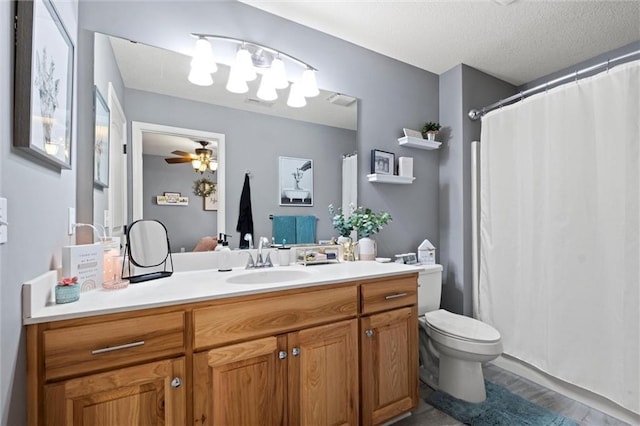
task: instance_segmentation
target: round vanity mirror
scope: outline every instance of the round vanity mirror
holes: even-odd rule
[[[162,223],[156,220],[143,220],[134,221],[129,227],[127,231],[127,238],[129,254],[129,259],[134,265],[145,268],[158,266],[166,262],[170,252],[169,242],[166,228]]]

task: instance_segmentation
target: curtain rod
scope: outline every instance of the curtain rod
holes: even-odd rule
[[[586,77],[582,74],[585,74],[600,68],[606,67],[608,69],[611,64],[640,54],[640,50],[636,50],[636,51],[628,53],[595,65],[588,67],[549,81],[531,88],[482,108],[480,110],[476,109],[469,110],[468,117],[473,121],[477,120],[487,113],[495,109],[503,106],[517,100],[521,100],[525,97],[533,94],[542,90],[542,89],[546,90],[552,86],[567,80],[572,79],[578,80],[578,78]]]

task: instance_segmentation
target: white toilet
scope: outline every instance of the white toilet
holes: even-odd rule
[[[418,276],[419,344],[421,367],[420,375],[422,380],[432,387],[439,389],[459,399],[475,403],[485,401],[486,394],[481,363],[493,360],[503,352],[500,333],[489,325],[472,318],[452,313],[440,308],[442,285],[442,265],[429,265]]]

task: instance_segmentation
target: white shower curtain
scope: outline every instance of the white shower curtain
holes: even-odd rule
[[[640,413],[640,295],[640,208],[640,61],[614,67],[593,77],[564,85],[487,114],[482,121],[481,148],[481,175],[479,317],[497,328],[502,335],[505,352],[558,378],[601,395],[635,413]]]

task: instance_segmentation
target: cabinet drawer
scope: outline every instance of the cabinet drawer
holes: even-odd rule
[[[366,314],[414,304],[417,304],[417,276],[409,276],[387,279],[380,281],[370,282],[366,283],[361,286],[361,313]]]
[[[45,380],[51,380],[119,366],[153,358],[166,357],[184,352],[184,312],[172,312],[163,314],[109,321],[102,323],[47,330],[43,332]]]
[[[193,310],[194,350],[266,335],[272,335],[350,317],[357,316],[357,289],[355,285],[344,287],[318,290],[301,293],[255,299],[197,309]]]

